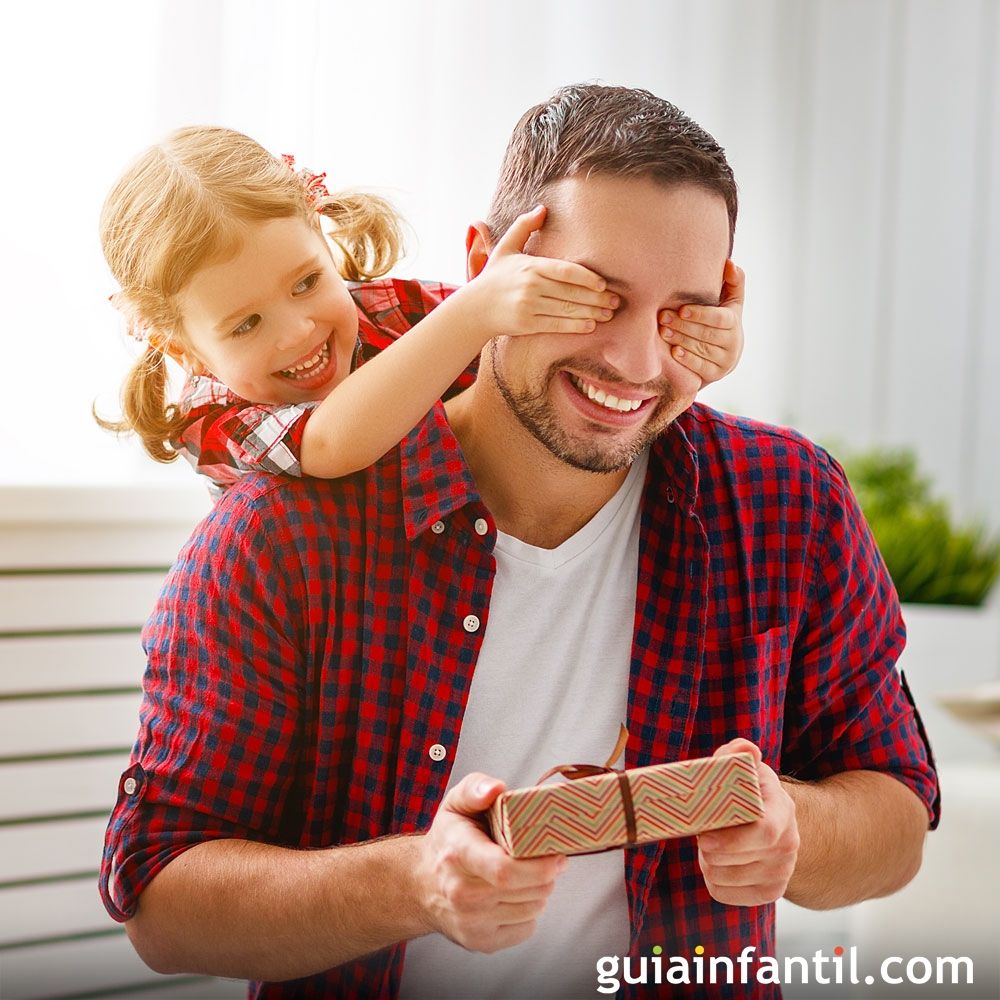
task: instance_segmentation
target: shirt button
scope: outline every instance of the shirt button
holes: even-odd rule
[[[438,521],[434,522],[431,526],[431,531],[436,534],[440,534],[445,530],[445,526],[443,521]]]
[[[136,791],[137,783],[135,779],[129,776],[124,782],[123,787],[125,794],[131,795]]]
[[[476,632],[480,626],[480,619],[475,615],[467,615],[463,622],[463,626],[466,631],[470,633]]]
[[[443,760],[446,755],[446,749],[441,743],[435,743],[430,747],[428,752],[431,759],[438,761]]]
[[[474,528],[476,533],[481,536],[486,535],[489,529],[488,523],[484,518],[479,518],[475,520]]]

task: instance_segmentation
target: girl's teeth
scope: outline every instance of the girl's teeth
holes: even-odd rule
[[[321,351],[305,362],[292,368],[282,370],[281,374],[292,379],[304,377],[297,373],[304,373],[308,375],[314,374],[313,369],[319,366],[325,365],[329,358],[329,345],[325,344]]]
[[[572,375],[571,379],[575,386],[591,400],[607,408],[620,412],[631,412],[639,408],[642,404],[641,400],[620,399],[613,395],[608,394]]]

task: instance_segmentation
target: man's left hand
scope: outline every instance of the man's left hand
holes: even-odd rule
[[[712,756],[749,752],[753,754],[756,762],[765,815],[752,823],[711,831],[698,836],[698,861],[710,895],[717,901],[731,905],[752,906],[773,902],[784,894],[795,867],[800,843],[794,802],[781,785],[775,772],[763,762],[759,748],[746,739],[736,739],[718,748]]]

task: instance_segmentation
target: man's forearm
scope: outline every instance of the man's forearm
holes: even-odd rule
[[[784,896],[792,902],[813,909],[830,909],[889,894],[901,888],[914,877],[920,866],[929,817],[923,803],[910,789],[889,775],[868,771],[850,771],[810,784],[781,777],[784,788],[794,801],[801,843],[796,866]]]
[[[419,846],[417,837],[395,837],[352,846],[311,851],[292,850],[242,840],[220,840],[203,843],[185,852],[160,871],[140,896],[138,911],[125,926],[135,948],[148,965],[163,973],[190,972],[245,979],[282,980],[311,975],[427,931],[413,876]]]

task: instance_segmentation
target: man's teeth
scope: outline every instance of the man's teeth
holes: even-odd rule
[[[281,371],[280,374],[290,378],[303,378],[316,373],[312,370],[318,366],[324,366],[329,359],[329,345],[327,342],[318,353],[308,360],[299,365]]]
[[[644,400],[631,399],[620,399],[576,377],[571,375],[571,380],[576,387],[591,400],[609,409],[621,412],[630,412],[639,408]]]

